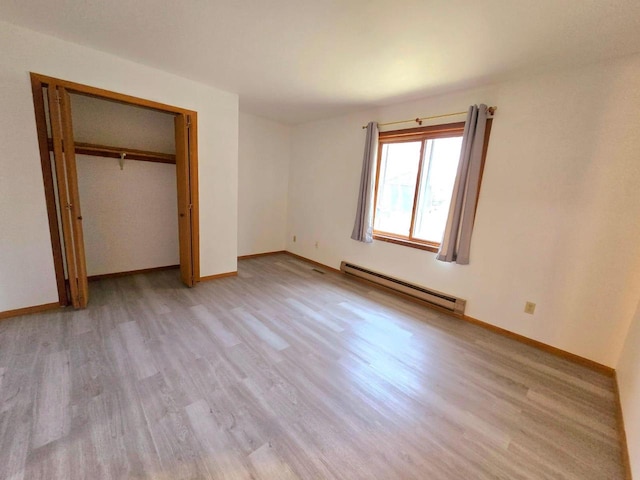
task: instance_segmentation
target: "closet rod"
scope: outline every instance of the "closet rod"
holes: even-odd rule
[[[134,160],[154,162],[158,163],[175,164],[176,160],[175,154],[171,154],[126,148],[109,146],[87,143],[75,142],[75,153],[78,154],[121,159],[121,154],[125,152],[127,160]],[[52,139],[49,139],[49,150],[52,151],[53,147]]]

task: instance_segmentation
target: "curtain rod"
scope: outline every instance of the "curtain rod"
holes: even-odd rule
[[[425,117],[420,117],[413,119],[405,120],[383,123],[378,124],[379,127],[392,125],[406,123],[415,122],[421,125],[424,120],[427,120],[460,115],[467,114],[467,110],[462,112],[457,112],[445,114],[431,116]],[[497,109],[496,106],[492,106],[487,108],[488,113],[492,116]],[[366,125],[361,128],[366,129],[367,127]]]

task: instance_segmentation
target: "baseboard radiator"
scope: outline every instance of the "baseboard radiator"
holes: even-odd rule
[[[340,269],[343,273],[366,280],[420,300],[438,309],[447,311],[457,316],[463,316],[466,304],[466,300],[460,299],[451,295],[443,293],[388,276],[342,260]]]

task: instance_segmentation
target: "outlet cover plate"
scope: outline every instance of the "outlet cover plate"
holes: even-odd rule
[[[524,312],[528,314],[534,315],[536,304],[532,302],[527,301],[525,304]]]

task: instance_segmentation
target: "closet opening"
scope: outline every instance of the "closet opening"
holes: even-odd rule
[[[197,169],[197,112],[37,74],[31,73],[32,90],[57,286],[60,304],[83,308],[89,300],[89,279],[179,266],[181,282],[192,288],[199,280],[198,188]]]

